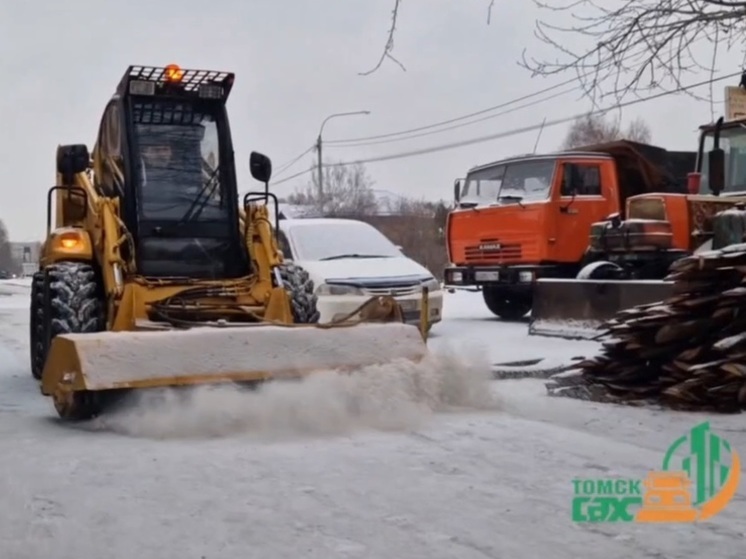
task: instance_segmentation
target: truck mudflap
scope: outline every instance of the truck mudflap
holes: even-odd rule
[[[534,284],[532,308],[528,334],[577,339],[592,339],[603,333],[599,328],[605,321],[614,317],[617,312],[639,305],[653,304],[673,296],[673,282],[658,280],[591,280],[569,279],[539,279]]]

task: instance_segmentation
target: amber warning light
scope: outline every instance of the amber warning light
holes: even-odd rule
[[[165,76],[167,81],[174,82],[180,82],[184,76],[184,72],[178,65],[174,64],[169,64],[165,69]]]

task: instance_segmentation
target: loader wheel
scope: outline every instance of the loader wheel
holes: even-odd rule
[[[526,315],[531,309],[531,303],[530,299],[523,297],[510,296],[501,290],[492,289],[488,287],[484,287],[483,292],[483,297],[486,305],[491,312],[502,319],[511,321],[520,319]]]
[[[34,379],[41,380],[44,363],[45,346],[44,345],[45,334],[44,323],[44,272],[37,272],[32,276],[29,327],[29,345],[31,372]]]
[[[279,268],[283,283],[286,290],[290,296],[293,315],[295,323],[304,324],[318,323],[320,317],[320,313],[317,309],[317,296],[314,291],[314,285],[307,271],[298,265],[290,264],[284,264]]]
[[[77,262],[63,262],[46,267],[43,295],[43,315],[42,328],[44,328],[43,345],[40,362],[44,363],[53,339],[56,335],[67,333],[90,333],[103,331],[106,327],[105,308],[97,272],[91,265]],[[99,412],[99,404],[94,393],[78,391],[53,395],[55,408],[61,418],[71,420],[82,420],[91,418]]]

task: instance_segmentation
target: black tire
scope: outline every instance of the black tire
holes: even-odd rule
[[[485,286],[482,291],[484,300],[487,307],[493,314],[505,320],[513,321],[518,320],[525,316],[531,309],[531,300],[527,297],[523,297],[505,293],[503,290],[492,288]]]
[[[591,262],[582,267],[576,276],[576,279],[595,280],[608,280],[621,279],[623,272],[622,268],[616,264],[611,262],[598,260],[598,261]]]
[[[31,372],[34,379],[41,380],[44,363],[45,346],[44,293],[45,276],[43,272],[35,272],[32,278],[31,287],[30,316],[29,317],[29,347]]]
[[[73,262],[62,262],[48,266],[44,271],[43,312],[44,341],[41,353],[41,363],[45,361],[52,341],[57,335],[67,333],[91,333],[103,331],[106,327],[105,307],[100,277],[95,268],[89,264]],[[86,392],[74,392],[64,401],[59,401],[55,396],[55,407],[61,418],[69,420],[82,420],[89,419],[100,413],[99,404],[95,394]]]
[[[295,323],[304,324],[318,323],[320,317],[320,313],[317,309],[317,296],[314,291],[315,287],[307,271],[298,265],[287,263],[279,267],[280,274],[282,278],[284,286],[291,299],[291,306]]]

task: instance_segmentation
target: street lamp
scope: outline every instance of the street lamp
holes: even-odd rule
[[[332,114],[325,118],[321,125],[318,136],[316,147],[318,155],[318,182],[319,196],[323,195],[323,183],[322,160],[322,135],[324,127],[327,121],[335,117],[355,115],[367,115],[371,112],[367,110],[363,110],[361,111],[345,112]]]

